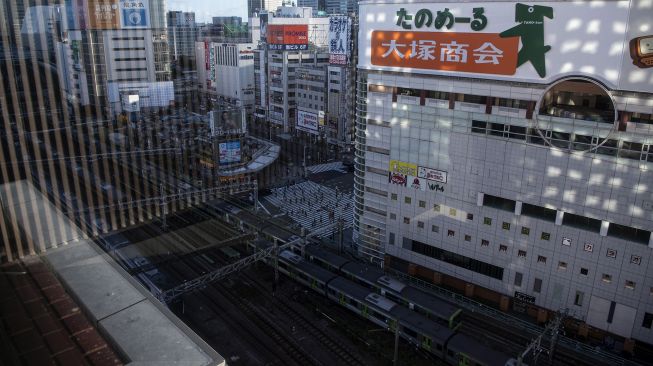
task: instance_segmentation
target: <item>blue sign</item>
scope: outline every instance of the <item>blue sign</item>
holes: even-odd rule
[[[146,9],[123,9],[123,27],[148,27],[147,13]]]

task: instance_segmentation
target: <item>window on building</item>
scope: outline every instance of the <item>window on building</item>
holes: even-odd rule
[[[397,194],[393,193],[391,195],[391,200],[397,200]]]
[[[420,221],[417,222],[417,227],[421,229],[425,228],[424,227],[424,222]]]
[[[502,225],[502,229],[505,230],[510,230],[510,223],[507,222],[503,222]]]
[[[641,263],[641,256],[635,255],[631,255],[630,263],[638,265],[642,264]]]
[[[412,199],[410,198],[412,197],[405,196],[405,198],[404,202],[407,204],[411,204]]]
[[[453,230],[448,230],[447,232],[447,236],[450,237],[454,237],[455,235],[455,231]]]
[[[394,213],[390,213],[390,219],[392,220],[396,220],[396,214]]]
[[[514,281],[514,285],[518,287],[521,287],[522,284],[523,274],[519,272],[516,272],[515,274]]]
[[[486,225],[491,225],[492,223],[492,219],[488,217],[484,217],[483,223]]]
[[[425,208],[426,206],[426,202],[421,200],[419,202],[419,207],[421,208]]]
[[[489,246],[489,240],[483,239],[481,241],[481,246]]]
[[[466,235],[468,234],[464,235],[464,240],[468,242],[472,241],[471,240],[471,235]]]
[[[610,258],[616,258],[617,254],[617,250],[609,248],[608,248],[606,252],[606,256]]]
[[[550,233],[544,232],[542,232],[541,235],[541,240],[544,240],[549,241],[550,239]]]
[[[457,210],[454,208],[450,208],[449,211],[449,215],[453,217],[455,217],[457,213]]]
[[[473,214],[471,213],[467,213],[467,220],[473,220]]]
[[[518,253],[518,257],[526,257],[527,252],[523,250],[519,250]]]
[[[612,281],[612,276],[608,274],[602,274],[602,281],[606,283],[611,283]]]
[[[653,313],[647,313],[647,311],[644,315],[643,321],[642,323],[642,327],[649,329],[651,329],[653,325]]]
[[[433,206],[433,210],[436,212],[440,212],[441,210],[441,206],[438,204],[434,204]]]
[[[580,274],[586,276],[588,275],[588,269],[586,268],[581,268],[580,270]]]
[[[406,217],[404,217],[403,220],[404,224],[410,224],[410,218]]]
[[[575,297],[574,300],[574,304],[578,306],[582,306],[583,305],[584,293],[580,291],[576,291]]]
[[[522,227],[521,230],[521,234],[524,235],[529,235],[530,233],[530,228],[526,227]]]
[[[394,245],[395,243],[395,233],[391,232],[389,234],[389,245]]]
[[[533,287],[533,291],[536,293],[540,293],[541,291],[542,284],[542,280],[538,278],[535,278]]]
[[[432,225],[432,232],[439,233],[439,226],[435,225]]]
[[[591,243],[585,243],[584,246],[584,251],[589,252],[593,252],[593,244]]]
[[[539,256],[538,254],[537,261],[539,263],[543,263],[545,264],[547,260],[548,259],[544,256]]]
[[[560,261],[558,265],[558,269],[562,270],[566,270],[567,268],[567,263],[563,261]]]
[[[500,246],[499,244],[499,251],[502,252],[507,252],[507,245],[505,245],[501,244]]]
[[[634,281],[628,280],[626,280],[625,283],[625,288],[630,290],[634,290],[636,285]]]

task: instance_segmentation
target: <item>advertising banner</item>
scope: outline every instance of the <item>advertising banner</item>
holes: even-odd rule
[[[417,169],[417,165],[415,164],[407,163],[396,160],[391,160],[389,163],[389,171],[393,173],[397,173],[407,175],[418,176]]]
[[[205,58],[205,70],[210,70],[210,66],[209,49],[209,42],[207,41],[204,42]]]
[[[148,28],[150,26],[149,17],[149,0],[120,0],[120,5],[122,21],[122,28],[125,29]]]
[[[418,177],[437,182],[443,183],[447,184],[447,172],[429,168],[420,166],[418,168]]]
[[[106,30],[115,29],[120,29],[120,20],[118,4],[116,0],[88,0],[88,10],[89,20],[88,25],[90,29]]]
[[[215,64],[216,62],[215,47],[211,46],[209,49],[209,68],[210,66],[209,74],[209,78],[211,81],[215,81],[215,73],[216,75],[215,69],[216,65]]]
[[[259,15],[260,25],[260,41],[263,43],[267,43],[267,37],[268,17],[268,13],[262,13]]]
[[[634,10],[637,3],[624,0],[598,2],[594,1],[546,2],[412,2],[404,3],[362,0],[360,4],[359,67],[364,69],[387,70],[427,74],[549,84],[563,77],[580,76],[595,79],[612,89],[653,92],[653,32],[650,27],[651,21],[650,10]]]
[[[319,126],[324,126],[325,124],[325,112],[323,111],[319,111],[318,114],[318,120]]]
[[[424,178],[421,178],[416,176],[393,172],[389,172],[388,177],[389,183],[402,186],[407,187],[418,190],[432,192],[444,192],[444,185],[430,181]]]
[[[236,163],[240,163],[241,159],[241,143],[239,139],[234,141],[223,142],[218,144],[219,154],[219,164],[222,165],[232,164]]]
[[[296,25],[273,25],[271,24],[267,26],[267,35],[268,49],[273,50],[304,50],[308,49],[308,25],[304,24]]]
[[[329,44],[330,64],[343,65],[347,65],[350,52],[349,47],[350,41],[351,19],[346,16],[333,16],[329,18]]]
[[[210,128],[213,136],[218,136],[244,134],[246,131],[246,127],[245,114],[243,109],[232,109],[228,110],[210,111]]]
[[[314,113],[298,110],[297,113],[297,118],[296,129],[300,130],[314,134],[318,134],[318,115]]]

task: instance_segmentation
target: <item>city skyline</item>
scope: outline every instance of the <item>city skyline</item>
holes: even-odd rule
[[[224,1],[210,2],[203,0],[169,0],[167,4],[167,11],[175,11],[194,12],[198,23],[208,23],[212,22],[212,18],[216,16],[237,16],[242,17],[243,21],[247,21],[247,0]]]

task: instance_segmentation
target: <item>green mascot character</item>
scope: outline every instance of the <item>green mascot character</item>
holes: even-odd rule
[[[517,3],[515,13],[515,21],[521,24],[500,33],[500,37],[504,38],[511,37],[521,37],[522,47],[518,53],[517,68],[526,62],[530,61],[540,77],[546,77],[545,53],[552,48],[548,45],[544,46],[544,16],[553,20],[553,8],[545,6],[534,5],[528,5]]]

